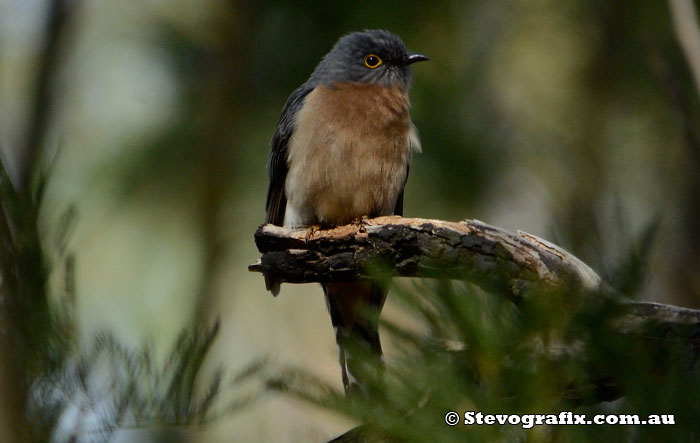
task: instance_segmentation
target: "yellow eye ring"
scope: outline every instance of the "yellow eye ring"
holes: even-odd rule
[[[382,59],[378,56],[374,54],[370,54],[365,57],[364,62],[365,66],[366,66],[371,69],[374,69],[378,67],[383,63]]]

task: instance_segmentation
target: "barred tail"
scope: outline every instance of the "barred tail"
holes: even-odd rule
[[[346,282],[342,283],[321,283],[326,296],[327,306],[335,332],[339,353],[343,384],[346,395],[356,395],[355,391],[366,397],[372,389],[380,385],[383,376],[384,364],[382,358],[382,351],[378,331],[378,318],[387,295],[387,290],[378,283],[366,282]]]

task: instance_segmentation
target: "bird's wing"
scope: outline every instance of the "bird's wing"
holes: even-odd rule
[[[406,168],[406,175],[403,186],[400,193],[399,193],[393,214],[394,215],[403,216],[403,208],[404,192],[407,181],[410,168],[410,164]]]
[[[284,223],[287,200],[285,192],[285,184],[288,171],[287,147],[295,129],[295,115],[303,105],[306,95],[315,88],[310,83],[305,83],[291,94],[284,107],[275,132],[271,141],[271,147],[268,159],[267,168],[269,180],[269,185],[266,202],[266,214],[265,223],[270,223],[281,227]],[[264,274],[266,287],[275,296],[280,292],[280,281],[272,275]]]
[[[298,111],[303,105],[306,95],[314,89],[312,85],[305,83],[291,94],[283,109],[277,128],[271,140],[271,150],[268,158],[267,169],[269,180],[269,185],[266,203],[266,216],[265,223],[271,223],[275,225],[283,226],[287,199],[284,191],[286,178],[288,172],[287,153],[287,147],[291,137],[294,132],[295,116]]]
[[[406,173],[403,185],[397,199],[393,215],[403,216],[403,209],[404,191],[408,178],[413,153],[422,151],[421,146],[420,138],[417,127],[411,123],[410,132],[409,130],[408,136],[409,150],[411,155],[406,166]]]

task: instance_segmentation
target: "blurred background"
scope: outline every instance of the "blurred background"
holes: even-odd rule
[[[76,328],[70,332],[79,349],[90,348],[97,333],[110,332],[127,348],[149,342],[162,358],[184,326],[220,324],[219,334],[201,369],[205,375],[223,367],[235,373],[257,358],[268,358],[272,366],[297,365],[341,388],[334,337],[320,288],[316,285],[284,285],[277,299],[266,293],[261,275],[248,273],[246,266],[258,258],[252,235],[264,219],[268,144],[288,95],[299,86],[340,36],[354,30],[385,28],[401,36],[410,50],[427,54],[432,61],[415,66],[411,113],[422,139],[423,153],[415,157],[405,196],[405,216],[459,220],[472,217],[510,230],[523,230],[560,244],[612,280],[632,250],[649,256],[648,267],[632,289],[643,299],[700,308],[700,156],[697,90],[666,2],[610,1],[393,1],[362,3],[303,1],[150,0],[141,2],[0,0],[0,143],[3,161],[15,182],[36,183],[36,170],[50,169],[38,218],[38,231],[48,263],[58,254],[52,238],[69,213],[72,221],[63,247],[70,252]],[[286,396],[268,394],[254,404],[204,426],[192,427],[193,441],[322,441],[342,433],[353,422]],[[49,269],[47,291],[55,295],[65,284],[65,267]],[[403,321],[390,294],[385,316]],[[652,229],[654,241],[639,241]],[[122,441],[142,438],[122,432]]]

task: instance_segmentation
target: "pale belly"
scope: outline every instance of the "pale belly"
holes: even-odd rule
[[[369,146],[362,143],[329,145],[327,155],[320,155],[309,158],[290,168],[287,178],[286,190],[288,201],[285,216],[285,226],[299,227],[315,224],[340,225],[359,219],[363,216],[376,216],[393,214],[397,199],[405,183],[408,161],[407,148],[400,146],[393,146],[397,154],[389,158],[382,158],[375,154],[376,146]]]

